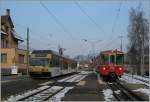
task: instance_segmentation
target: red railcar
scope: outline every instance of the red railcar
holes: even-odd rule
[[[117,79],[117,78],[122,76],[124,72],[124,66],[123,68],[124,60],[124,53],[122,51],[112,50],[108,50],[106,51],[102,51],[100,54],[98,59],[100,60],[98,60],[99,66],[98,64],[97,70],[101,77],[106,78],[110,77],[109,78]]]

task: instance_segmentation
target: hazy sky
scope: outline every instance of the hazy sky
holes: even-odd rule
[[[24,39],[26,39],[26,28],[29,27],[30,31],[30,46],[35,49],[51,49],[57,51],[58,49],[58,45],[60,45],[66,49],[65,54],[73,57],[79,54],[87,54],[93,52],[91,42],[95,42],[94,51],[97,53],[102,50],[120,48],[120,41],[119,37],[120,35],[124,36],[123,41],[123,50],[126,51],[127,37],[127,29],[129,22],[129,11],[131,7],[136,8],[141,1],[143,10],[145,13],[145,17],[148,18],[148,0],[127,0],[129,1],[119,0],[114,1],[108,0],[96,0],[92,1],[88,0],[80,0],[76,2],[67,0],[63,1],[64,0],[56,0],[58,1],[52,0],[43,0],[41,5],[39,0],[27,0],[25,1],[3,0],[1,7],[1,15],[5,15],[5,9],[9,8],[12,19],[15,26],[15,29],[20,36]],[[88,42],[84,42],[82,39],[88,39]],[[116,17],[118,12],[118,16],[116,20]],[[95,41],[102,40],[98,42]],[[27,43],[26,42],[22,43],[23,44]],[[120,7],[120,13],[119,9]]]

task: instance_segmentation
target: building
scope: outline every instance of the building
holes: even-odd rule
[[[19,43],[23,42],[23,41],[17,34],[14,28],[14,26],[12,20],[10,16],[10,10],[8,9],[6,9],[6,15],[2,15],[1,18],[1,75],[8,75],[15,74],[19,73],[26,74],[27,70],[27,63],[26,61],[27,57],[26,52],[28,51],[21,49],[18,48]]]

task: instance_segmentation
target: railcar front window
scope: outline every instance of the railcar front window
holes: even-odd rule
[[[117,54],[116,63],[117,64],[121,64],[121,66],[124,62],[124,55],[122,54]]]
[[[101,54],[101,56],[100,63],[106,65],[104,64],[109,64],[109,56],[107,55]]]
[[[49,60],[47,59],[31,59],[30,61],[30,65],[33,66],[49,66]]]
[[[110,55],[110,64],[115,64],[115,55]]]

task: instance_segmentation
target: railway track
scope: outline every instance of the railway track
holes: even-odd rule
[[[45,86],[45,88],[41,89],[40,89],[37,91],[33,92],[30,94],[24,96],[16,100],[19,101],[47,101],[48,100],[58,93],[62,90],[66,88],[62,86],[55,86],[51,85],[53,86]],[[85,75],[74,75],[67,78],[62,79],[64,80],[59,80],[59,82],[76,82],[80,81],[84,76],[85,78]]]
[[[34,100],[39,101],[46,101],[51,98],[51,97],[55,95],[59,92],[64,89],[64,87],[56,86],[50,86],[46,88],[37,92],[31,94],[22,98],[21,98],[16,101],[36,101]]]
[[[144,99],[133,92],[131,92],[133,91],[123,85],[118,81],[115,82],[110,83],[108,82],[107,81],[107,85],[112,89],[114,97],[119,101],[145,101],[145,99]]]

